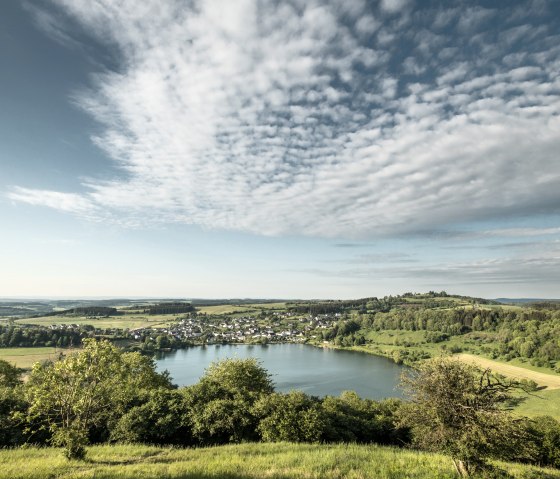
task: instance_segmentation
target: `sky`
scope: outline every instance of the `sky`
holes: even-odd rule
[[[25,0],[0,4],[0,297],[352,298],[435,290],[484,297],[560,297],[560,2],[553,0],[284,0],[144,0]]]

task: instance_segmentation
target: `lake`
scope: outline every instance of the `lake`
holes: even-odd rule
[[[192,347],[162,354],[155,360],[159,371],[168,370],[173,378],[173,382],[181,386],[197,383],[211,362],[227,358],[257,358],[271,375],[277,391],[284,392],[296,389],[315,396],[338,395],[345,390],[354,390],[362,397],[377,399],[392,397],[403,397],[397,386],[403,367],[385,358],[358,352],[315,347],[301,344],[273,344],[269,345],[216,345]]]

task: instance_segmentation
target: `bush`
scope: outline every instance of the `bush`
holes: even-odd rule
[[[550,466],[560,468],[560,423],[550,416],[539,416],[532,420],[529,427],[532,435],[535,446],[534,462],[543,466]]]
[[[0,387],[0,447],[12,447],[20,445],[24,442],[24,426],[23,421],[18,419],[17,416],[23,416],[28,406],[27,402],[22,398],[22,394],[20,388]]]
[[[258,420],[252,410],[254,404],[264,395],[272,394],[274,389],[268,372],[254,359],[226,359],[212,364],[198,383],[180,390],[184,396],[193,435],[201,444],[223,444],[229,442],[240,442],[244,440],[254,440],[258,438],[256,431]]]
[[[293,442],[318,442],[321,438],[326,427],[326,422],[319,399],[305,394],[300,391],[293,391],[287,394],[274,393],[262,397],[255,405],[254,409],[255,415],[260,418],[257,430],[262,440],[268,442],[288,441]]]
[[[178,390],[158,389],[147,392],[144,404],[133,407],[120,418],[111,432],[111,439],[118,442],[141,443],[164,445],[170,444],[179,445],[192,445],[192,434],[188,425],[184,396]]]

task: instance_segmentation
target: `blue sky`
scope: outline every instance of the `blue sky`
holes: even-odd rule
[[[438,290],[489,297],[508,296],[560,297],[560,3],[555,1],[294,0],[184,1],[36,0],[0,3],[0,265],[0,296],[126,296],[346,298]]]

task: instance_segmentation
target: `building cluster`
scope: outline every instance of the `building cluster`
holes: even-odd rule
[[[207,343],[240,342],[303,342],[308,338],[316,336],[315,331],[332,327],[335,323],[337,318],[328,315],[318,316],[294,317],[293,313],[274,313],[267,316],[238,316],[222,315],[218,316],[192,315],[180,319],[174,324],[168,327],[155,330],[149,329],[138,329],[133,332],[134,339],[140,340],[155,333],[168,335],[180,341],[203,341]]]

